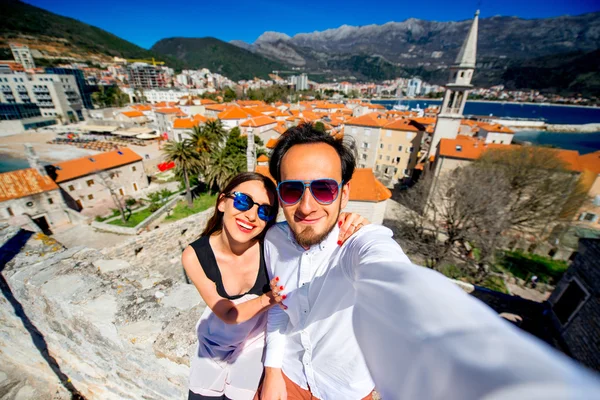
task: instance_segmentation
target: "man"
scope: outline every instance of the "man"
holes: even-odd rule
[[[265,377],[261,393],[262,400],[333,399],[355,400],[369,398],[374,387],[371,374],[384,399],[434,399],[525,398],[567,395],[572,398],[598,390],[596,379],[585,370],[540,342],[506,323],[485,305],[470,297],[440,274],[412,264],[393,239],[390,229],[372,225],[363,228],[340,247],[336,242],[338,229],[335,223],[340,212],[348,202],[355,162],[352,150],[343,143],[313,129],[310,124],[289,129],[280,139],[270,158],[270,173],[278,183],[278,195],[287,222],[278,224],[267,233],[265,241],[265,256],[269,273],[280,278],[287,309],[271,308],[268,317]]]

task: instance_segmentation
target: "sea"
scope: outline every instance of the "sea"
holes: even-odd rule
[[[0,153],[0,173],[2,173],[22,169],[29,168],[29,164],[27,160],[13,157]]]
[[[478,115],[519,118],[543,119],[550,124],[577,124],[600,123],[600,108],[594,107],[584,107],[538,104],[468,101],[465,106],[464,115]],[[544,145],[571,150],[577,150],[581,155],[600,150],[600,132],[584,133],[565,133],[530,130],[516,131],[514,138],[516,141],[527,142],[538,145]],[[442,104],[440,100],[403,100],[402,104],[407,105],[412,109],[418,106],[423,109],[429,106]],[[373,103],[383,104],[390,110],[398,101],[373,101]]]

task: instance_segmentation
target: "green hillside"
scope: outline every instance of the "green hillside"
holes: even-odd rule
[[[262,56],[212,37],[204,38],[172,38],[162,39],[153,46],[151,50],[164,56],[169,56],[180,61],[188,68],[207,68],[213,72],[220,73],[235,81],[242,79],[251,79],[255,77],[268,78],[268,74],[275,70],[284,70],[288,68],[282,64],[268,59]]]
[[[155,53],[149,51],[99,28],[81,22],[71,18],[61,16],[17,0],[0,0],[1,15],[0,20],[0,47],[7,49],[9,41],[13,40],[28,43],[31,48],[50,49],[55,48],[60,52],[67,52],[72,56],[80,56],[84,58],[95,55],[116,56],[127,58],[141,58],[158,57]],[[170,66],[177,67],[177,65],[173,65],[169,62]],[[6,54],[6,49],[2,52]]]

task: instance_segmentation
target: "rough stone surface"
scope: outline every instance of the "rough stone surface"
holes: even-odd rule
[[[127,261],[121,260],[99,260],[94,262],[94,266],[98,268],[102,273],[107,273],[116,271],[130,267],[130,265]]]
[[[181,263],[169,261],[180,257],[182,248],[198,236],[202,228],[197,215],[164,227],[142,235],[105,251],[79,247],[67,249],[43,235],[35,234],[26,243],[22,250],[7,263],[2,273],[15,300],[20,303],[26,316],[42,335],[49,352],[76,389],[88,399],[186,399],[189,368],[189,356],[195,347],[194,327],[205,306],[193,285],[186,283]],[[29,331],[15,314],[15,307],[3,292],[0,301],[0,399],[30,398],[49,399],[66,399],[70,396],[32,341]],[[0,246],[9,240],[18,231],[0,227]],[[144,246],[146,254],[134,253],[137,246]],[[165,293],[162,299],[155,298],[155,292]]]

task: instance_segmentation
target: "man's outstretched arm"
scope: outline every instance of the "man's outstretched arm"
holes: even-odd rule
[[[539,340],[519,330],[499,317],[486,305],[466,294],[453,283],[437,272],[402,261],[406,257],[391,237],[391,231],[382,227],[375,227],[367,233],[367,226],[364,233],[348,243],[347,263],[350,275],[354,278],[357,295],[353,318],[355,334],[377,388],[385,399],[449,399],[464,400],[485,398],[502,399],[516,398],[513,394],[534,394],[533,398],[556,398],[546,396],[561,393],[560,398],[590,398],[591,393],[599,395],[600,387],[596,376]],[[552,388],[551,392],[537,390],[542,387]]]

